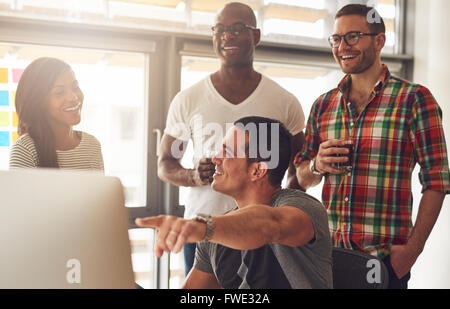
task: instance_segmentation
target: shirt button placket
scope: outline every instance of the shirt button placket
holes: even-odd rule
[[[349,117],[350,119],[350,132],[353,129],[354,125],[354,121],[352,120],[353,116],[352,109],[351,105],[352,106],[351,102],[348,102],[347,104]]]

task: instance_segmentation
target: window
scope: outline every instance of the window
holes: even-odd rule
[[[146,58],[145,54],[43,46],[10,44],[0,43],[0,169],[8,169],[9,149],[17,138],[17,118],[14,101],[17,84],[23,71],[30,62],[38,57],[51,56],[62,59],[69,63],[74,71],[85,97],[82,113],[82,122],[74,129],[83,130],[93,135],[101,142],[105,166],[105,174],[119,177],[125,186],[126,203],[129,207],[145,205],[146,199],[146,151],[147,147],[146,132],[146,106],[145,102],[146,84]]]
[[[4,27],[0,33],[0,169],[7,168],[9,148],[17,137],[17,118],[14,113],[14,93],[21,70],[36,57],[49,55],[64,59],[72,65],[85,95],[85,105],[79,129],[93,133],[101,142],[105,159],[106,174],[120,177],[126,187],[126,196],[130,218],[168,213],[182,215],[176,206],[183,205],[188,189],[170,186],[158,180],[156,166],[156,133],[164,129],[169,102],[180,89],[184,89],[217,69],[219,64],[211,49],[211,27],[218,9],[230,0],[0,0],[0,18]],[[298,97],[307,117],[311,105],[318,95],[336,85],[341,75],[339,68],[334,62],[326,38],[332,31],[334,14],[339,6],[347,4],[351,0],[241,0],[252,6],[263,34],[262,43],[257,50],[255,68],[273,79]],[[132,259],[138,284],[144,287],[178,288],[184,276],[184,262],[181,254],[160,258],[157,263],[153,252],[154,230],[136,229],[131,223],[129,232],[132,248]],[[375,4],[388,25],[388,46],[384,49],[392,73],[408,78],[407,69],[413,58],[406,55],[394,55],[402,52],[404,31],[399,31],[404,17],[403,12],[404,0],[369,0],[370,4]],[[182,164],[192,168],[188,150]],[[320,198],[320,190],[318,186],[316,192],[308,192]],[[93,79],[103,74],[108,76]]]
[[[155,236],[154,230],[150,229],[129,229],[129,237],[131,245],[132,258],[132,262],[136,283],[145,289],[155,288],[155,283],[153,279],[154,278],[155,266],[154,268],[156,258],[153,249],[154,238]]]
[[[16,44],[0,43],[0,169],[8,169],[9,155],[10,148],[18,137],[17,130],[18,123],[14,101],[17,85],[24,70],[31,61],[39,57],[46,56],[57,57],[69,63],[73,70],[85,97],[82,113],[82,122],[74,129],[83,130],[93,135],[101,142],[106,175],[119,177],[124,187],[126,206],[131,207],[145,206],[147,195],[147,116],[146,91],[148,56],[142,53],[131,53],[101,50],[82,49]],[[132,248],[132,259],[137,283],[146,288],[152,287],[153,230],[143,229],[133,229],[129,231]]]
[[[87,24],[119,25],[125,27],[156,30],[179,33],[189,33],[201,36],[210,36],[210,28],[213,24],[216,13],[224,5],[233,0],[85,0],[0,0],[0,14],[10,15],[21,17],[29,17]],[[269,42],[328,47],[326,38],[332,33],[335,12],[342,6],[352,1],[318,0],[241,0],[253,9],[258,20],[258,27],[262,29],[263,41]],[[364,0],[368,5],[376,7],[385,20],[387,28],[387,39],[386,53],[401,53],[400,23],[403,0]]]
[[[339,7],[336,1],[332,0],[264,0],[265,9],[262,23],[263,33],[268,40],[272,39],[278,42],[289,41],[312,45],[326,46],[326,39],[332,32],[334,21],[334,15],[339,8],[351,1],[341,1]],[[365,1],[371,6],[375,6],[384,20],[387,28],[387,42],[384,52],[393,53],[397,53],[396,44],[396,34],[399,30],[396,24],[398,3],[394,0],[371,1]]]

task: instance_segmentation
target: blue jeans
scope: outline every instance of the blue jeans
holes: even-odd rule
[[[193,266],[194,262],[196,246],[195,242],[191,244],[185,244],[183,248],[184,253],[185,271],[185,276],[187,276]]]

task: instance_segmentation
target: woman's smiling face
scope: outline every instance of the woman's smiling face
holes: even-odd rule
[[[56,80],[48,96],[47,102],[47,106],[49,114],[49,118],[53,125],[65,127],[71,127],[81,122],[81,112],[84,96],[80,88],[72,70],[69,69],[60,74],[60,75]]]

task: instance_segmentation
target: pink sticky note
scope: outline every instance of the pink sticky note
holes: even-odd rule
[[[24,71],[24,69],[12,69],[12,73],[13,81],[14,83],[18,83]]]

